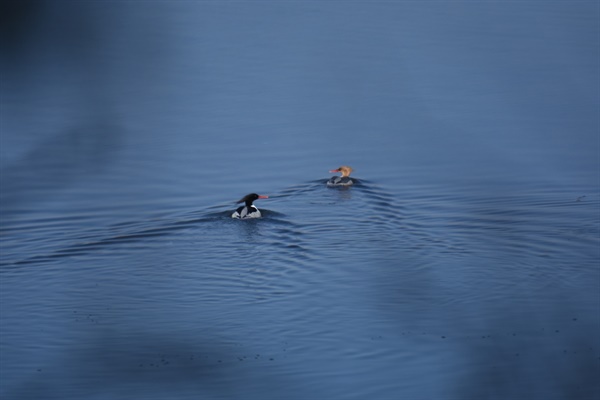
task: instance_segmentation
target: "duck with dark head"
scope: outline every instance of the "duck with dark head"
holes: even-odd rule
[[[349,176],[353,170],[350,166],[340,166],[339,168],[329,171],[331,173],[335,173],[340,172],[342,176],[335,176],[327,181],[327,186],[331,187],[340,186],[349,186],[355,183],[353,179],[349,177]]]
[[[232,218],[241,219],[255,218],[259,218],[262,216],[261,213],[256,206],[253,205],[253,201],[260,199],[266,199],[269,197],[264,195],[259,195],[255,193],[252,193],[245,196],[236,203],[245,203],[245,205],[238,207],[236,211],[231,215]]]

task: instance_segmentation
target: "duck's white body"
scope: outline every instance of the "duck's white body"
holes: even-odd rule
[[[239,219],[254,218],[260,218],[262,215],[260,211],[253,205],[249,207],[245,206],[243,206],[239,207],[232,215],[233,216],[230,217]]]

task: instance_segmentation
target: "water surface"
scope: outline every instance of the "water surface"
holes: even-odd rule
[[[0,396],[9,399],[201,399],[432,399],[596,399],[600,394],[600,315],[598,6],[595,2],[509,3],[300,3],[124,3],[108,8],[99,3],[55,3],[21,8],[4,36],[2,61],[0,339]],[[265,218],[249,221],[231,220],[236,200],[253,191],[271,198],[255,202]],[[353,165],[358,183],[349,189],[326,188],[327,171],[343,164]]]

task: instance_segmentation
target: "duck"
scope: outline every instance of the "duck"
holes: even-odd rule
[[[257,207],[253,205],[253,201],[260,199],[266,199],[269,197],[265,195],[259,195],[255,193],[252,193],[245,196],[236,203],[243,203],[244,201],[245,205],[237,208],[235,212],[231,216],[232,218],[239,219],[259,218],[262,216],[260,211]]]
[[[333,177],[327,181],[327,186],[331,187],[336,186],[349,186],[354,184],[354,180],[349,177],[349,176],[353,170],[350,166],[341,166],[336,169],[328,171],[331,173],[335,173],[339,172],[343,175]]]

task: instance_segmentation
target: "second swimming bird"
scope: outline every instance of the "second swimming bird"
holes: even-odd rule
[[[339,168],[329,171],[331,173],[335,173],[339,172],[343,175],[333,177],[327,181],[327,186],[346,186],[353,185],[354,181],[349,176],[353,170],[350,166],[340,166]]]

